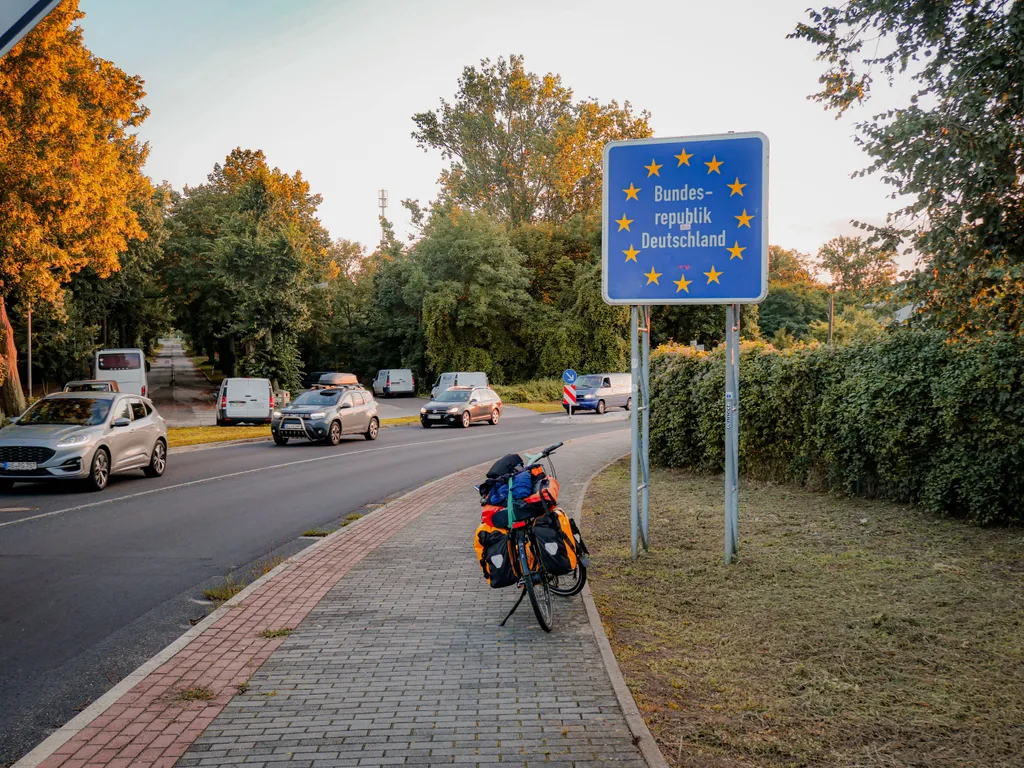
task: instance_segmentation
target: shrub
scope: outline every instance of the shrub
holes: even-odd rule
[[[872,341],[840,347],[801,345],[780,351],[765,343],[743,343],[740,367],[740,469],[749,475],[851,494],[917,503],[936,513],[965,517],[977,523],[1024,521],[1024,341],[998,335],[970,341],[952,341],[937,333],[900,329]],[[660,464],[716,472],[724,465],[724,354],[721,348],[707,354],[675,345],[659,348],[652,356],[651,458]]]
[[[494,385],[493,389],[497,392],[505,403],[524,403],[558,401],[562,399],[563,385],[560,379],[540,379],[512,385]]]

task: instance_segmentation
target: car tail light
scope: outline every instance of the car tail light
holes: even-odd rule
[[[226,410],[227,404],[227,399],[226,394],[222,396],[221,404],[221,408],[225,410]]]
[[[386,386],[390,387],[391,386],[390,377],[388,377],[385,385]]]
[[[275,405],[275,400],[273,395],[271,395],[269,405],[271,409],[274,409]]]
[[[141,394],[144,398],[146,395],[146,387],[147,386],[143,385],[141,390]]]

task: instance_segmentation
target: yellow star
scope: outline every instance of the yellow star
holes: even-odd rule
[[[688,293],[688,285],[693,282],[686,279],[684,273],[678,281],[673,281],[677,286],[677,293],[681,290]]]
[[[657,273],[653,267],[652,268],[650,273],[644,273],[644,276],[648,278],[647,286],[652,283],[658,284],[658,278],[664,273]]]
[[[717,161],[716,155],[715,157],[714,155],[712,161],[704,163],[709,167],[708,174],[714,172],[720,174],[719,168],[724,163],[721,161]]]
[[[747,248],[738,246],[738,241],[736,241],[733,247],[726,249],[731,253],[730,260],[734,258],[738,258],[742,260],[742,252]]]
[[[634,221],[629,219],[623,213],[623,217],[619,220],[614,221],[619,225],[619,229],[616,231],[621,231],[624,229],[629,232],[629,225]]]
[[[631,244],[629,250],[624,250],[623,252],[626,256],[626,261],[630,261],[637,262],[636,256],[642,251],[634,249]]]
[[[635,188],[632,182],[629,188],[623,190],[626,194],[626,200],[633,199],[638,200],[637,194],[640,190],[639,188]]]
[[[744,209],[742,214],[734,217],[739,221],[738,227],[747,226],[745,227],[750,228],[750,222],[754,217],[747,214],[746,210]]]
[[[737,177],[734,183],[726,185],[731,189],[730,197],[736,194],[743,196],[742,189],[748,184],[741,184]]]
[[[681,148],[680,154],[673,156],[678,159],[678,166],[686,165],[689,166],[689,160],[693,155],[692,153],[688,154],[685,152],[685,148]]]
[[[714,282],[720,284],[719,276],[723,273],[715,270],[713,265],[710,272],[703,273],[708,277],[708,284]]]
[[[663,164],[657,164],[653,158],[651,164],[647,166],[643,166],[648,170],[648,177],[654,175],[660,177],[659,171]]]

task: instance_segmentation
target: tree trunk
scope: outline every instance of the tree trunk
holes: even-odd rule
[[[11,416],[19,415],[26,409],[26,401],[22,388],[17,366],[17,351],[14,339],[14,332],[8,317],[4,298],[0,295],[0,360],[5,368],[3,381],[0,385],[0,410]]]
[[[204,342],[205,351],[207,358],[208,365],[215,366],[217,362],[216,357],[216,344],[215,339],[211,336],[206,336]]]

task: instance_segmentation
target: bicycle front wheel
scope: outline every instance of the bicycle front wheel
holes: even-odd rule
[[[580,563],[578,563],[576,568],[567,575],[555,577],[550,587],[550,591],[556,595],[566,597],[575,595],[581,592],[586,582],[587,576],[587,568]]]
[[[526,535],[524,530],[520,528],[517,538],[517,548],[521,574],[530,599],[531,604],[538,622],[543,630],[549,633],[552,629],[552,614],[550,592],[549,586],[542,572],[534,572],[530,570],[526,547]]]

